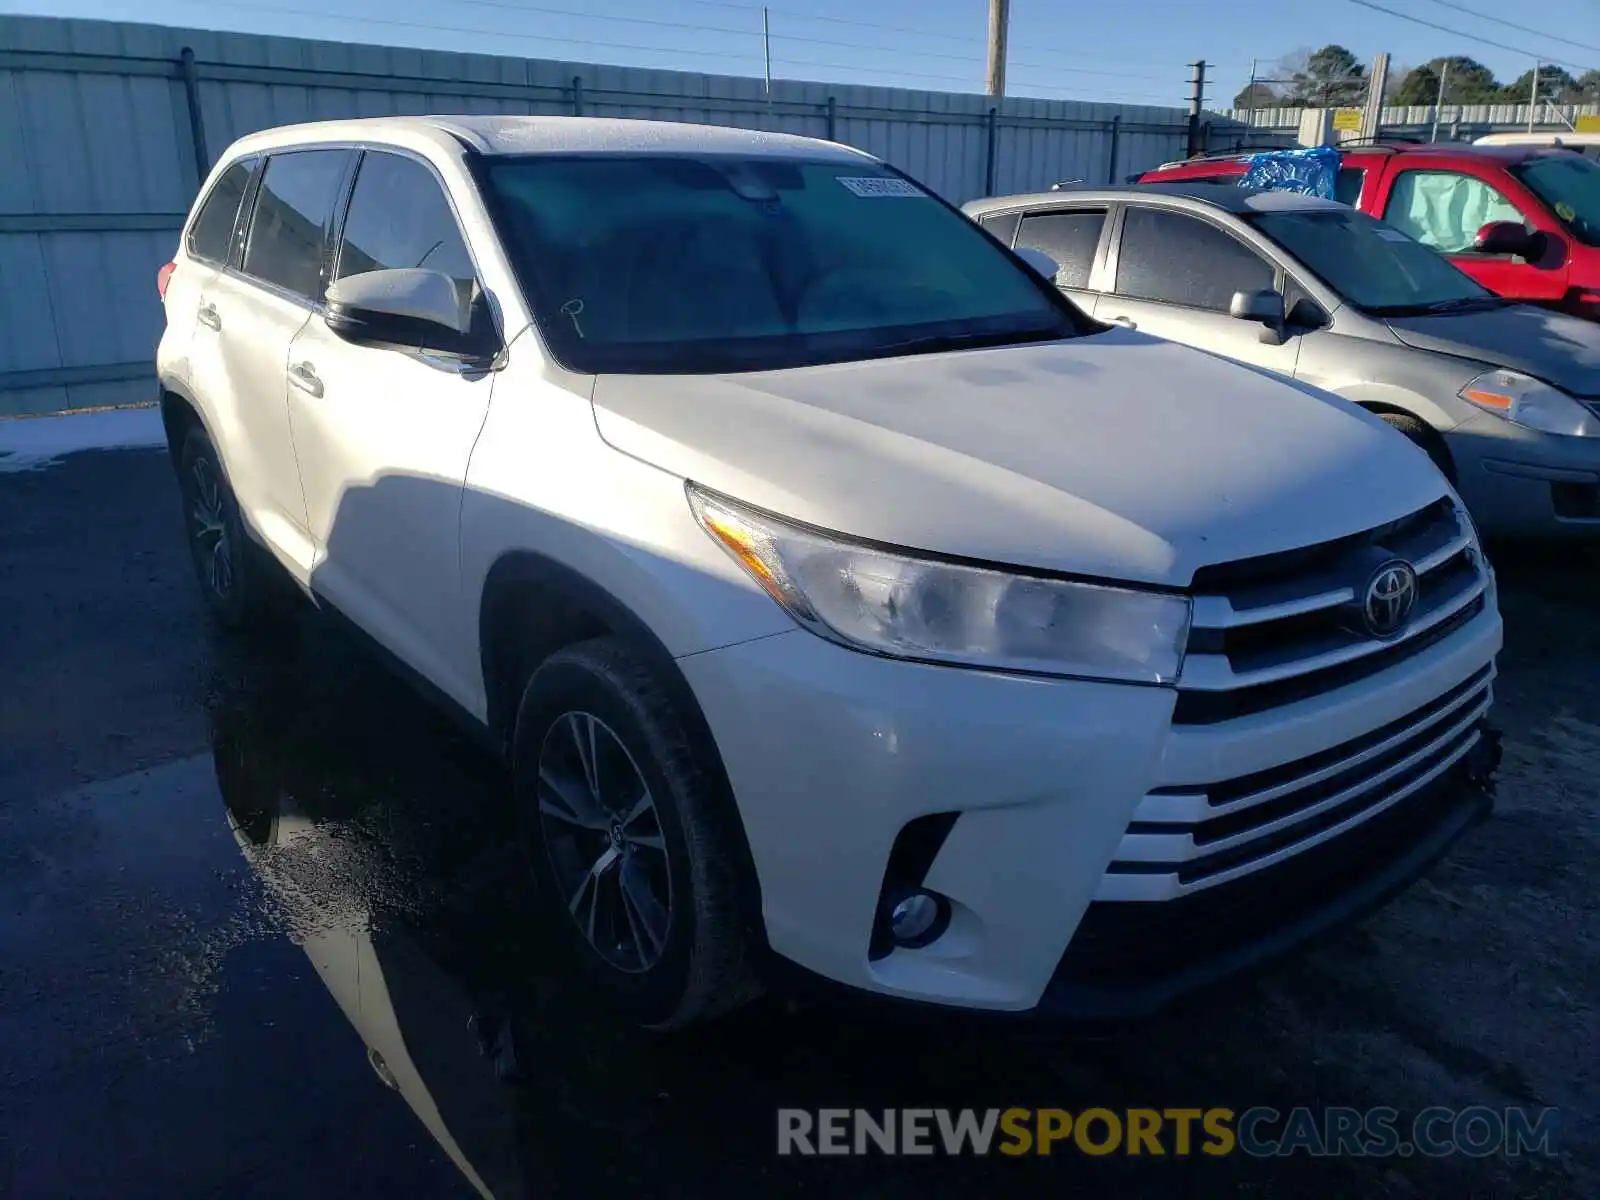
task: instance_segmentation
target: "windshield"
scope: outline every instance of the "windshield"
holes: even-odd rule
[[[821,162],[756,157],[572,156],[541,155],[488,161],[485,189],[521,282],[551,350],[569,367],[586,372],[701,373],[767,369],[1007,342],[1066,337],[1098,328],[959,213],[875,162]]]
[[[1576,238],[1588,245],[1600,245],[1600,165],[1577,154],[1560,154],[1535,158],[1512,168],[1512,173],[1533,192]]]
[[[1354,210],[1311,209],[1258,214],[1252,219],[1259,230],[1282,246],[1348,302],[1375,315],[1392,316],[1493,305],[1501,302],[1435,251],[1382,222]]]

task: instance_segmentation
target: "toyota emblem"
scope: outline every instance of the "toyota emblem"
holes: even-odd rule
[[[1418,592],[1418,582],[1415,570],[1408,562],[1393,560],[1382,564],[1367,581],[1362,602],[1362,615],[1367,629],[1373,636],[1382,638],[1392,636],[1404,627],[1414,608]]]

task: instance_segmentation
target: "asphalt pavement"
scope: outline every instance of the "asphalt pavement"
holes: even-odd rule
[[[221,637],[203,616],[182,543],[176,489],[161,451],[82,452],[35,470],[0,475],[0,1197],[842,1196],[927,1198],[1039,1194],[1045,1188],[1146,1195],[1600,1196],[1600,854],[1600,624],[1595,615],[1600,559],[1577,551],[1495,551],[1508,630],[1495,714],[1506,735],[1498,810],[1425,879],[1365,923],[1153,1022],[1094,1035],[986,1021],[926,1019],[770,997],[718,1024],[671,1039],[623,1030],[584,1002],[543,937],[512,848],[500,771],[429,706],[313,612],[266,641]],[[1554,1155],[1419,1157],[1088,1156],[1071,1150],[1019,1159],[779,1158],[774,1151],[778,1107],[1350,1107],[1559,1109]]]

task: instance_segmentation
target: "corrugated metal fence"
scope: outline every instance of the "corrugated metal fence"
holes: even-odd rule
[[[1437,109],[1439,140],[1468,140],[1493,132],[1511,132],[1528,130],[1529,105],[1469,105],[1447,104]],[[1428,136],[1433,129],[1435,106],[1387,106],[1382,111],[1380,126],[1384,133]],[[1232,119],[1260,130],[1293,131],[1298,128],[1304,109],[1292,108],[1234,109],[1230,115]],[[1543,105],[1533,112],[1534,128],[1539,131],[1555,131],[1572,128],[1582,115],[1600,115],[1600,104],[1584,105]]]
[[[776,81],[769,99],[757,79],[303,40],[96,21],[0,16],[0,415],[150,400],[153,355],[161,324],[154,275],[168,258],[199,179],[232,139],[274,125],[336,117],[458,112],[566,114],[683,120],[787,131],[844,141],[884,157],[957,203],[980,195],[1039,189],[1059,180],[1110,181],[1183,153],[1187,116],[1179,109],[1008,98],[996,104],[980,95]]]

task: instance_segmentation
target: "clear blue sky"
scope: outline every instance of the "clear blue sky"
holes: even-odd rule
[[[1344,0],[1013,0],[1008,92],[1012,94],[1149,104],[1183,104],[1189,63],[1202,57],[1214,64],[1207,100],[1223,107],[1247,80],[1253,58],[1266,74],[1282,55],[1338,41],[1366,60],[1383,49],[1402,67],[1443,54],[1470,54],[1508,82],[1529,69],[1534,53],[1573,70],[1600,67],[1600,0],[1554,0],[1514,5],[1502,0],[1372,0],[1385,8],[1456,31],[1436,30]],[[431,0],[0,0],[0,11],[93,17],[332,39],[749,75],[762,71],[762,8],[755,0]],[[770,7],[771,45],[775,77],[981,92],[988,0],[774,0]]]

